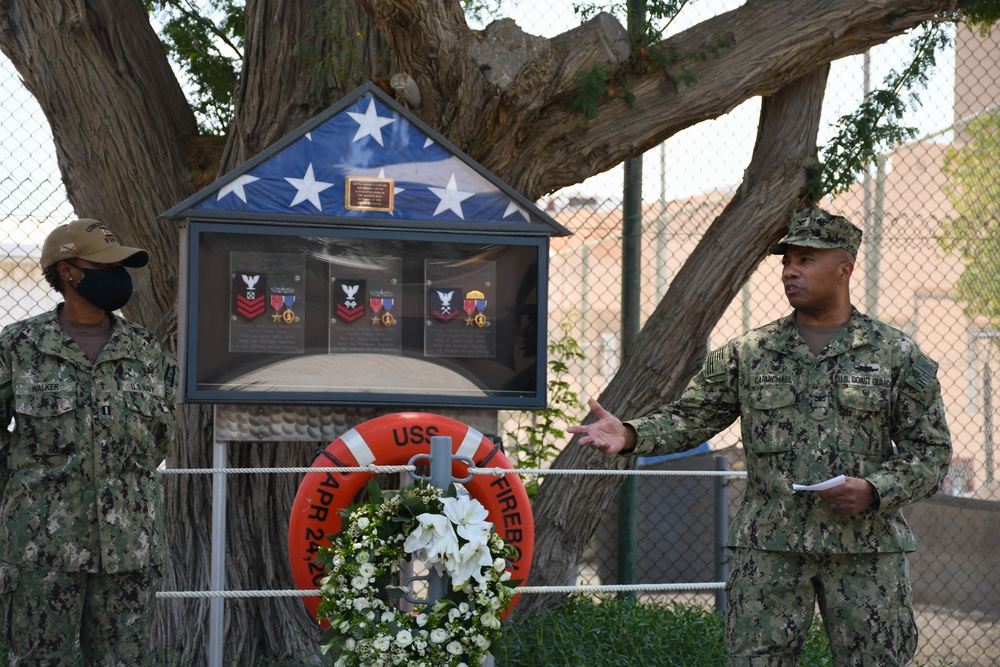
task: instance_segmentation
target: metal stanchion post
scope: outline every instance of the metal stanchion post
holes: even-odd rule
[[[728,530],[728,489],[729,481],[727,477],[719,476],[715,478],[715,561],[716,581],[726,581],[728,576],[729,557],[727,552]],[[721,613],[725,613],[727,603],[725,589],[720,589],[715,592],[716,604],[716,610]],[[714,457],[716,471],[722,471],[728,470],[728,461],[725,455],[718,455]]]

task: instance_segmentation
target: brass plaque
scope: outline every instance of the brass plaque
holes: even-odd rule
[[[389,178],[367,177],[347,177],[345,185],[345,208],[349,210],[377,211],[382,212],[392,212],[394,208],[394,180]]]

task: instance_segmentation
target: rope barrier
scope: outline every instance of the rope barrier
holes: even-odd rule
[[[722,590],[725,586],[725,582],[703,582],[701,583],[684,583],[616,585],[542,586],[521,586],[515,590],[520,594],[573,593],[605,593],[655,591],[667,592]],[[160,591],[155,594],[158,599],[203,598],[242,598],[315,597],[320,596],[320,590],[251,590],[233,591]]]
[[[156,471],[161,474],[256,474],[279,473],[296,473],[300,474],[317,473],[342,472],[348,473],[359,472],[374,474],[380,473],[411,472],[416,470],[416,466],[410,465],[381,466],[371,465],[370,466],[336,467],[283,467],[261,468],[219,468],[175,469],[161,468]]]
[[[582,476],[609,475],[665,476],[670,477],[697,476],[735,478],[745,478],[747,473],[743,471],[721,471],[572,469],[515,469],[469,467],[469,474],[503,476],[508,474],[529,475],[578,475]],[[417,470],[415,465],[398,465],[386,466],[370,465],[365,466],[253,468],[235,468],[157,469],[158,474],[276,474],[345,473],[362,472],[371,474],[384,473],[411,472]],[[679,583],[657,584],[553,586],[522,586],[517,588],[518,594],[568,593],[671,592],[720,590],[725,587],[725,582],[707,582],[703,583]],[[155,594],[157,599],[223,598],[227,599],[250,598],[315,597],[320,595],[320,590],[248,590],[228,591],[160,591]]]
[[[595,476],[600,475],[623,476],[631,475],[642,476],[682,477],[687,476],[721,477],[734,479],[747,477],[746,471],[639,470],[575,469],[514,469],[469,467],[469,474],[478,475],[503,476],[508,474],[529,475],[566,475]],[[371,465],[362,467],[286,467],[264,468],[237,468],[157,469],[158,474],[248,474],[291,473],[300,474],[323,473],[346,473],[361,472],[373,474],[384,473],[413,472],[417,466],[409,465],[378,466]]]
[[[469,467],[469,474],[501,476],[513,473],[521,475],[573,475],[590,476],[603,475],[620,476],[624,475],[647,476],[699,476],[712,477],[743,478],[747,475],[746,471],[700,471],[678,470],[634,470],[626,469],[622,470],[592,469],[518,469],[512,470],[500,468],[487,468]]]

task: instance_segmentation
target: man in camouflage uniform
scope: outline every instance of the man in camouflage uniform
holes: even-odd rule
[[[910,337],[855,310],[850,303],[849,283],[862,233],[845,219],[812,207],[796,212],[784,240],[769,249],[783,255],[782,283],[794,313],[746,334],[713,351],[680,398],[642,418],[623,423],[591,399],[597,422],[568,429],[581,434],[580,443],[607,453],[653,455],[682,451],[702,443],[740,418],[748,475],[745,496],[731,527],[728,545],[734,552],[728,590],[727,639],[731,666],[795,666],[818,602],[836,666],[904,666],[915,654],[917,637],[905,554],[917,546],[899,508],[932,495],[946,475],[952,449],[934,362],[922,354]],[[823,491],[794,491],[792,483],[810,485],[844,474],[844,483]]]
[[[48,283],[65,298],[55,310],[9,326],[0,333],[0,631],[9,643],[11,666],[69,666],[78,640],[85,665],[134,667],[148,663],[150,625],[162,551],[160,492],[155,471],[174,439],[173,399],[177,362],[148,331],[113,313],[131,297],[131,279],[125,267],[144,267],[149,260],[146,250],[121,246],[112,231],[96,220],[82,219],[55,229],[43,244],[41,262]]]

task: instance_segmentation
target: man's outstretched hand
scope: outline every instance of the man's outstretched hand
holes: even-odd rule
[[[624,424],[616,417],[605,409],[595,399],[588,399],[588,406],[593,413],[597,417],[596,421],[586,424],[571,426],[567,428],[568,433],[581,434],[578,444],[592,447],[606,454],[613,454],[634,449],[636,442],[636,434],[631,427]]]

